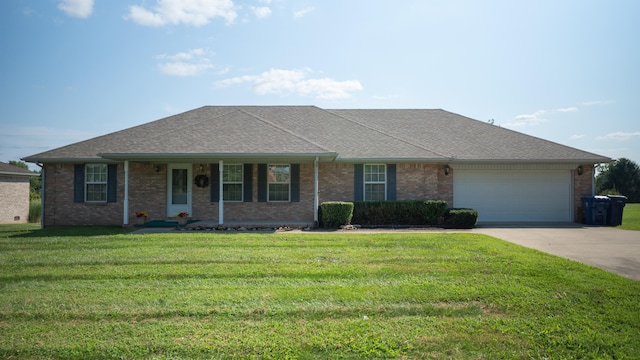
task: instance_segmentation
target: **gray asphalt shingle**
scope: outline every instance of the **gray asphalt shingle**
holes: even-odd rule
[[[428,161],[441,162],[454,160],[467,161],[561,161],[607,162],[609,158],[523,134],[442,110],[396,109],[364,110],[327,110],[312,106],[206,106],[145,124],[26,157],[26,161],[50,162],[61,161],[89,161],[103,158],[123,158],[134,153],[149,157],[171,154],[185,156],[209,156],[269,154],[323,156],[341,161]]]

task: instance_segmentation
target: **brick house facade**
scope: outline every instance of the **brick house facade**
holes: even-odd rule
[[[38,174],[4,162],[0,162],[0,224],[27,223],[29,219],[30,191],[30,178]]]
[[[124,164],[117,164],[116,201],[94,203],[74,202],[74,164],[49,164],[44,167],[45,175],[44,226],[77,225],[122,225],[124,213]],[[300,191],[299,202],[258,202],[258,164],[252,164],[252,202],[224,202],[224,218],[227,223],[271,222],[275,224],[298,223],[314,224],[314,164],[303,162],[300,166]],[[128,197],[128,225],[135,225],[135,212],[146,211],[151,219],[161,219],[172,218],[167,213],[167,164],[132,162],[129,166]],[[430,199],[445,200],[453,208],[453,182],[456,172],[452,170],[445,174],[445,164],[408,163],[396,164],[396,200],[423,200]],[[321,163],[318,167],[318,203],[328,201],[354,201],[354,164],[342,163]],[[193,186],[191,218],[202,220],[218,220],[219,203],[211,201],[211,185],[202,188]],[[580,222],[582,218],[581,197],[591,195],[592,165],[583,164],[584,174],[573,174],[574,221]],[[208,174],[216,164],[203,164],[203,171],[199,169],[200,163],[192,163],[193,174],[201,172]]]
[[[0,224],[23,223],[28,222],[29,208],[30,176],[6,175],[0,174]]]

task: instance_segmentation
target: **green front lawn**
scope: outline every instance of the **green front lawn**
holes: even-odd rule
[[[640,230],[640,203],[635,203],[633,204],[626,204],[623,210],[622,225],[619,226],[619,228],[627,230]]]
[[[640,282],[479,234],[461,233],[328,234],[310,233],[241,234],[193,233],[144,235],[108,234],[115,229],[85,229],[94,235],[62,234],[47,230],[10,229],[0,226],[0,358],[411,358],[514,359],[635,358],[640,351]]]

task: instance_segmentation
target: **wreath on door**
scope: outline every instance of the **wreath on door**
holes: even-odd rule
[[[198,187],[203,188],[208,186],[209,184],[209,178],[205,175],[197,175],[194,180],[195,185]]]

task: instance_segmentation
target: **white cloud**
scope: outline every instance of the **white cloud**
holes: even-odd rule
[[[576,135],[572,135],[568,138],[571,140],[578,140],[586,137],[586,135],[582,134],[574,134]]]
[[[636,132],[616,132],[610,133],[604,136],[599,136],[598,139],[601,140],[614,140],[623,141],[628,140],[632,138],[640,137],[640,131]]]
[[[510,127],[536,126],[547,121],[547,120],[541,117],[548,112],[545,110],[540,110],[531,114],[527,114],[517,115],[513,120],[506,123],[505,126]]]
[[[565,108],[561,108],[550,110],[539,110],[531,114],[527,114],[517,115],[513,120],[506,123],[505,126],[510,127],[515,127],[534,126],[539,125],[548,121],[545,117],[545,115],[556,113],[562,113],[577,112],[579,108],[575,107],[569,107]]]
[[[214,67],[214,66],[206,55],[206,53],[203,49],[199,48],[197,49],[193,49],[187,52],[180,52],[173,55],[168,55],[164,54],[156,56],[157,59],[165,59],[170,61],[158,64],[160,71],[167,75],[180,76],[193,76],[198,75],[207,70]]]
[[[272,69],[259,75],[249,75],[227,79],[217,82],[218,86],[223,87],[246,83],[252,84],[254,92],[261,95],[276,94],[286,95],[293,94],[312,97],[319,99],[329,100],[342,99],[351,97],[353,92],[362,90],[363,88],[360,82],[356,80],[340,81],[329,78],[321,78],[307,79],[307,75],[311,72],[309,69],[301,70],[292,70]]]
[[[57,7],[68,15],[72,17],[85,18],[89,17],[93,11],[93,0],[62,0]]]
[[[212,18],[219,17],[226,19],[227,23],[232,23],[237,16],[234,3],[230,0],[157,0],[157,4],[152,11],[140,6],[129,6],[129,13],[125,18],[134,22],[140,25],[151,26],[161,26],[169,24],[183,24],[197,26],[201,26],[207,24]]]
[[[271,15],[271,9],[268,7],[251,7],[251,9],[256,17],[261,19],[264,18],[265,18]]]
[[[608,105],[613,103],[613,101],[610,101],[607,100],[603,101],[595,101],[583,102],[582,105],[587,106],[601,106]]]
[[[303,17],[314,11],[315,11],[315,7],[306,7],[306,8],[296,11],[293,13],[293,17],[296,19],[302,18]]]
[[[569,112],[573,112],[578,111],[578,108],[574,107],[569,107],[567,108],[560,108],[555,110],[558,112],[563,112],[561,113]]]

